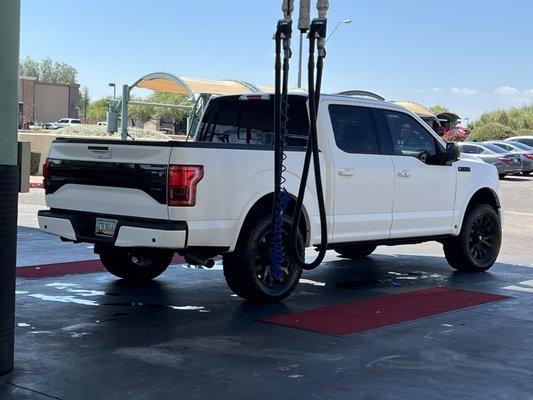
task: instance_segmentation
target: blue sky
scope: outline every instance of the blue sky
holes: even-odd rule
[[[374,91],[391,100],[411,100],[427,105],[444,104],[464,117],[475,119],[485,110],[533,103],[533,2],[529,0],[486,1],[476,0],[425,1],[403,0],[330,0],[330,28],[342,19],[353,19],[352,24],[341,26],[328,43],[324,82],[324,91],[331,92],[354,88]],[[211,79],[239,79],[258,84],[273,85],[273,47],[272,34],[276,21],[280,16],[280,0],[128,0],[22,0],[21,57],[30,56],[37,59],[48,57],[71,64],[78,69],[80,83],[88,86],[93,99],[110,94],[107,82],[131,83],[144,74],[157,71]],[[294,56],[292,66],[292,86],[296,86],[297,60]],[[294,52],[297,53],[297,40],[293,40]]]

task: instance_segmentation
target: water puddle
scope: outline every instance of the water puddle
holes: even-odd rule
[[[99,305],[96,301],[84,299],[79,298],[75,296],[59,296],[40,294],[29,294],[28,297],[30,297],[45,301],[57,302],[64,303],[73,303],[82,305],[93,306],[97,306]]]
[[[124,303],[120,303],[114,302],[112,303],[105,303],[102,305],[106,306],[129,307],[143,307],[157,309],[169,309],[181,311],[197,311],[203,313],[208,313],[209,311],[203,306],[190,305],[182,306],[170,305],[151,303],[138,302]],[[128,315],[125,313],[116,313],[112,316],[119,315]]]

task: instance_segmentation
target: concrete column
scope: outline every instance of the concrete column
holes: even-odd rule
[[[0,172],[0,376],[12,372],[14,356],[14,328],[16,257],[18,182],[17,154],[18,82],[20,19],[20,0],[0,1]]]

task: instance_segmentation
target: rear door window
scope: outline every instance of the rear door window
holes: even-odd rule
[[[500,147],[493,144],[484,144],[483,146],[494,153],[501,154],[505,154],[509,152]]]
[[[245,96],[228,96],[211,100],[201,122],[196,141],[237,145],[257,145],[271,147],[274,143],[274,123],[273,118],[274,106],[273,95],[266,99],[249,99]],[[307,98],[303,96],[289,96],[289,115],[288,132],[286,139],[286,146],[306,146],[309,126],[306,103]]]
[[[370,109],[365,107],[361,107],[344,105],[330,105],[329,108],[330,117],[333,128],[335,140],[338,148],[345,152],[355,154],[382,154],[378,138],[377,130]]]
[[[461,153],[468,154],[474,154],[477,152],[477,148],[475,146],[467,145],[462,145],[461,148]]]

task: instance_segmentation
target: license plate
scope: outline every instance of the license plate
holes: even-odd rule
[[[96,218],[95,229],[95,234],[99,236],[112,237],[115,235],[115,232],[117,224],[117,220],[114,220],[102,218]]]

